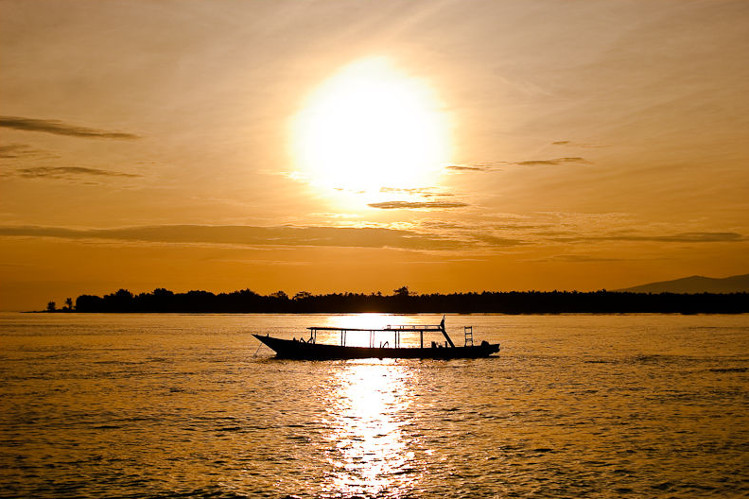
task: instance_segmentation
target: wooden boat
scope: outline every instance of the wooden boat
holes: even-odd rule
[[[465,346],[456,346],[446,331],[444,317],[439,325],[395,325],[380,329],[341,328],[335,327],[309,327],[310,337],[306,339],[284,339],[254,334],[257,339],[276,352],[276,358],[315,360],[370,358],[418,358],[445,359],[489,357],[491,354],[499,352],[500,344],[491,344],[485,341],[474,346],[472,326],[464,326]],[[369,346],[346,346],[348,333],[369,333]],[[318,331],[337,332],[340,336],[340,345],[316,343]],[[419,333],[420,342],[418,347],[401,347],[400,340],[403,332],[410,333]],[[445,343],[433,341],[428,345],[424,346],[424,335],[431,332],[440,332],[445,339]],[[375,345],[377,333],[392,334],[393,344],[388,340]]]

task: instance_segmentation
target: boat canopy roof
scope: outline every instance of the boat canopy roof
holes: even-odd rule
[[[370,334],[370,343],[374,345],[374,337],[377,332],[389,332],[394,334],[394,338],[396,349],[399,345],[400,341],[400,336],[402,332],[415,332],[420,333],[421,342],[423,348],[423,336],[424,332],[440,332],[445,338],[447,342],[451,347],[455,346],[452,340],[445,329],[445,316],[438,325],[421,325],[417,324],[395,325],[389,325],[384,328],[353,328],[322,326],[308,327],[311,336],[310,339],[314,344],[318,331],[336,331],[340,333],[342,345],[345,345],[345,337],[348,332],[366,332]]]
[[[440,323],[439,325],[389,325],[384,328],[361,328],[339,327],[322,326],[318,327],[308,327],[307,330],[322,331],[344,331],[348,332],[352,331],[371,332],[376,332],[413,331],[417,332],[424,331],[443,331],[443,327]]]

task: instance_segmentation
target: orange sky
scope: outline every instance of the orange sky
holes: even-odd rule
[[[103,294],[124,287],[136,292],[155,289],[229,291],[246,288],[259,292],[391,291],[404,284],[418,292],[618,288],[698,274],[720,277],[749,272],[747,235],[749,231],[749,67],[749,3],[742,1],[339,1],[66,1],[4,0],[0,4],[0,310],[37,309],[84,293]]]

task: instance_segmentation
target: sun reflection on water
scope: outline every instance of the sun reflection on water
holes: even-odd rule
[[[384,360],[374,364],[370,361],[351,361],[337,376],[337,391],[330,394],[331,400],[328,412],[331,444],[329,484],[338,494],[371,496],[376,495],[391,495],[396,497],[416,481],[418,474],[413,466],[414,454],[403,432],[403,427],[410,418],[413,395],[410,385],[413,381],[414,371],[406,369],[393,361]]]

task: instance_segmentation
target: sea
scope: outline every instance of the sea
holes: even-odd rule
[[[306,338],[308,326],[377,327],[390,324],[440,323],[441,315],[314,315],[24,314],[0,313],[0,497],[39,498],[587,498],[629,497],[640,498],[749,497],[749,315],[447,315],[446,323],[456,345],[465,343],[464,326],[472,326],[474,339],[502,343],[499,355],[486,359],[293,361],[277,360],[250,333]],[[338,337],[318,337],[318,341],[338,341]]]

